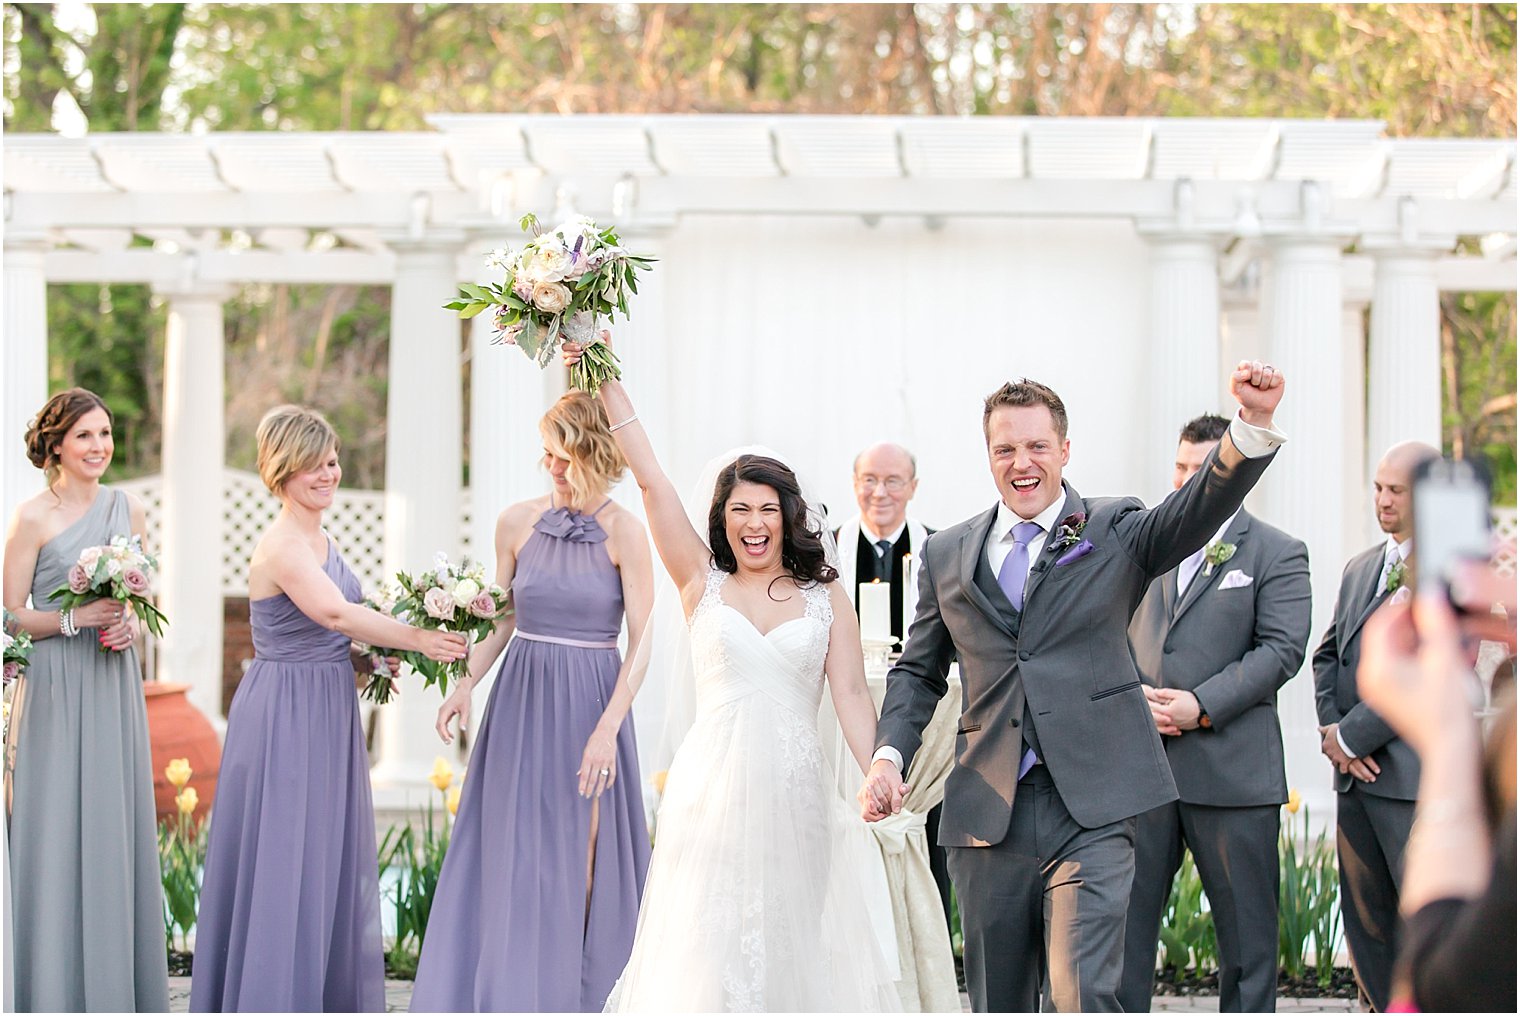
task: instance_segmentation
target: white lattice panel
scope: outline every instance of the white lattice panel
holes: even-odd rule
[[[224,596],[247,596],[247,565],[258,539],[279,511],[279,501],[269,494],[256,474],[229,469],[224,473],[223,496],[223,545],[221,567],[221,589]],[[384,579],[384,493],[376,491],[340,491],[333,507],[326,515],[326,526],[348,563],[368,591]],[[162,549],[162,479],[155,475],[124,482],[117,486],[138,496],[144,502],[150,546]],[[470,549],[470,499],[466,491],[461,498],[460,545],[467,554]]]

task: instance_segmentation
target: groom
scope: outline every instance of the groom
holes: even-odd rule
[[[1066,408],[1054,391],[1030,380],[1006,384],[986,399],[983,423],[991,470],[1001,501],[985,513],[933,535],[921,553],[919,599],[904,654],[889,674],[873,763],[860,796],[868,822],[898,811],[907,788],[902,779],[947,683],[950,659],[958,653],[963,692],[954,766],[946,785],[940,832],[961,909],[967,985],[975,1011],[1037,1011],[1043,975],[1059,1011],[1117,1011],[1126,911],[1134,869],[1135,817],[1178,796],[1127,642],[1127,626],[1148,585],[1206,543],[1239,506],[1285,438],[1271,424],[1283,391],[1283,376],[1268,364],[1242,362],[1230,379],[1240,412],[1199,473],[1152,510],[1133,498],[1083,498],[1060,478],[1069,457]]]

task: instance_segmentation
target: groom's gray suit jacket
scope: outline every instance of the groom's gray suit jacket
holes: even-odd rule
[[[877,740],[901,752],[907,773],[936,705],[948,690],[947,673],[953,655],[958,653],[963,697],[954,764],[946,785],[939,841],[945,846],[984,846],[1002,842],[1008,831],[1025,739],[1019,724],[1033,722],[1042,760],[1073,820],[1090,829],[1133,816],[1177,798],[1174,782],[1127,643],[1127,627],[1151,580],[1206,543],[1238,506],[1274,456],[1246,459],[1226,437],[1195,476],[1152,510],[1134,498],[1082,498],[1066,483],[1062,518],[1084,511],[1088,520],[1082,537],[1092,548],[1082,555],[1050,534],[1025,586],[1023,615],[1010,625],[1011,605],[976,580],[989,533],[997,518],[997,507],[929,537],[921,554],[919,602],[902,657],[890,671]]]

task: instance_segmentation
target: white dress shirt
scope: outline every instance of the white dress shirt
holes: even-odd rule
[[[1205,546],[1183,561],[1178,569],[1177,584],[1177,595],[1179,599],[1184,595],[1193,579],[1202,568],[1204,564],[1203,558],[1209,544],[1205,544]],[[1210,544],[1222,540],[1225,533],[1235,521],[1239,513],[1238,509],[1219,529],[1211,540]]]
[[[866,520],[862,517],[860,524],[861,531],[871,545],[879,560],[884,555],[877,545],[881,540],[886,540],[890,546],[895,546],[908,526],[905,518],[892,533],[884,536],[875,535],[874,530]]]
[[[1001,501],[998,506],[998,518],[987,539],[986,554],[994,576],[998,576],[1005,559],[1013,547],[1012,528],[1022,521],[1034,521],[1042,531],[1028,544],[1028,559],[1031,570],[1041,553],[1052,530],[1060,522],[1066,499],[1063,490],[1053,503],[1031,520],[1025,520]],[[1275,427],[1263,428],[1246,423],[1237,412],[1229,428],[1232,444],[1245,458],[1256,458],[1265,456],[1287,441],[1286,435]],[[872,755],[872,762],[884,759],[891,761],[901,775],[904,758],[898,749],[890,745],[883,745]]]

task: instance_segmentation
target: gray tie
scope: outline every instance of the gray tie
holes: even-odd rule
[[[876,554],[876,568],[875,573],[877,578],[884,582],[890,582],[892,577],[891,557],[893,545],[890,541],[883,539],[875,542]]]

